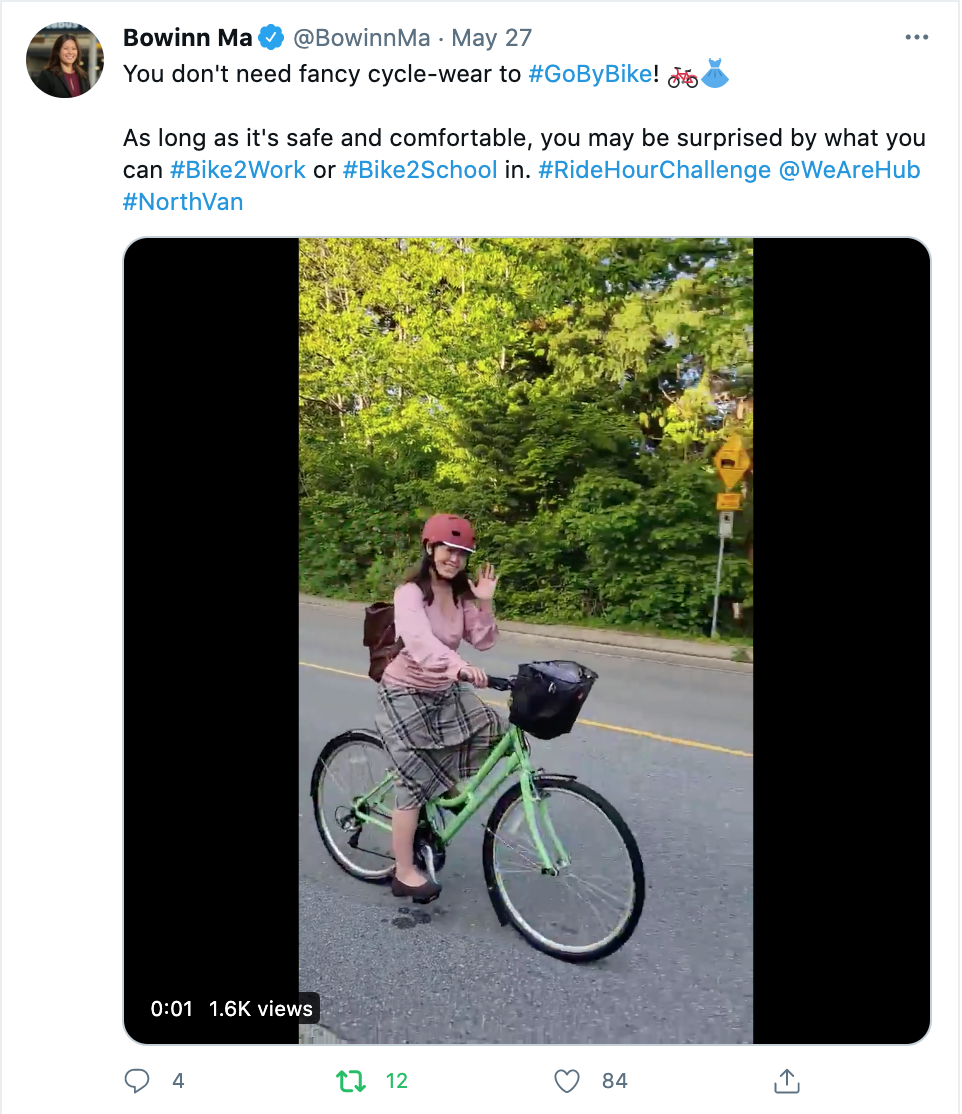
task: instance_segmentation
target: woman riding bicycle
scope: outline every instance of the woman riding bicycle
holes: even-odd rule
[[[405,648],[385,668],[377,690],[380,705],[375,724],[397,770],[397,806],[392,816],[392,840],[395,863],[392,894],[424,903],[440,894],[441,886],[422,876],[413,864],[413,847],[421,805],[479,771],[489,749],[508,731],[508,719],[480,699],[471,688],[487,687],[486,672],[467,663],[457,652],[463,638],[480,651],[496,644],[497,628],[491,603],[498,580],[490,563],[482,567],[476,583],[467,578],[467,562],[476,545],[471,524],[455,515],[437,514],[428,519],[421,534],[422,558],[394,593],[395,632]],[[470,679],[470,685],[458,680],[462,673]]]

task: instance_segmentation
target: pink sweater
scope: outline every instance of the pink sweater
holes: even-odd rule
[[[477,649],[485,650],[493,646],[497,638],[497,628],[490,601],[459,601],[456,614],[442,613],[437,592],[430,607],[426,604],[420,588],[412,582],[396,588],[394,599],[396,634],[404,643],[404,650],[383,670],[382,683],[389,686],[409,686],[422,690],[442,690],[457,680],[459,671],[469,664],[456,652],[462,640],[466,640]]]

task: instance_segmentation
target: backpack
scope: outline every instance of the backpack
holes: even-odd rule
[[[374,682],[379,682],[386,667],[403,650],[403,640],[396,636],[393,603],[379,602],[365,608],[363,644],[369,648],[370,658],[369,675]]]

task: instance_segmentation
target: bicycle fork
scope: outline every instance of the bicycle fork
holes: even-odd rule
[[[547,808],[547,800],[550,795],[550,790],[536,788],[531,777],[523,777],[521,781],[522,803],[532,840],[542,864],[541,869],[542,874],[556,876],[570,865],[567,853],[556,833]],[[542,832],[546,834],[551,853],[546,846]]]

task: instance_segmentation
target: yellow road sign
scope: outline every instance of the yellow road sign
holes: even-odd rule
[[[726,488],[730,490],[744,475],[751,465],[751,460],[743,445],[740,435],[734,433],[725,443],[715,456],[714,461],[716,469]]]
[[[742,497],[741,493],[735,492],[727,492],[716,494],[716,509],[719,511],[736,511],[741,509],[742,501]]]

